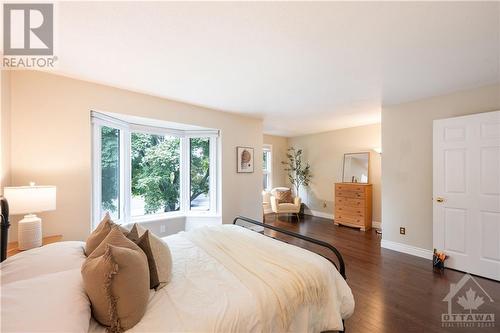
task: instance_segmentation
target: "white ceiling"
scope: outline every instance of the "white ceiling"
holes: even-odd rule
[[[56,9],[56,53],[59,59],[58,73],[208,107],[263,118],[266,133],[290,136],[379,122],[381,105],[398,103],[499,82],[500,2],[476,3],[453,2],[435,3],[424,2],[416,3],[277,2],[271,3],[163,3],[153,2],[131,3],[60,3]]]

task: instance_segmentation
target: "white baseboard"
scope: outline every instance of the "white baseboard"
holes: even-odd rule
[[[315,217],[320,217],[333,220],[334,217],[333,214],[323,212],[314,210],[306,209],[304,210],[304,214],[308,215],[317,216]]]
[[[334,219],[334,215],[332,214],[319,211],[315,210],[305,209],[304,212],[304,214],[309,215],[320,217],[333,220]],[[372,227],[380,229],[381,227],[381,222],[379,221],[372,221]]]
[[[383,248],[392,250],[423,258],[427,259],[432,260],[433,252],[433,251],[416,247],[409,245],[405,244],[382,239],[381,242],[381,247]]]

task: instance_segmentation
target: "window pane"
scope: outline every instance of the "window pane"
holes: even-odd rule
[[[112,218],[116,220],[120,218],[120,130],[103,126],[101,129],[101,211],[104,215],[104,212],[108,211]]]
[[[139,216],[179,210],[180,206],[180,139],[175,137],[162,136],[142,133],[131,133],[131,157],[132,169],[131,190],[132,194],[131,203],[131,216]]]
[[[267,149],[264,148],[263,155],[263,170],[269,172],[271,171],[271,151]]]
[[[268,180],[269,176],[268,174],[264,174],[263,177],[263,188],[264,190],[268,190],[269,186]]]
[[[206,211],[210,210],[210,198],[209,194],[210,178],[210,138],[191,138],[190,141],[190,209],[196,211]]]

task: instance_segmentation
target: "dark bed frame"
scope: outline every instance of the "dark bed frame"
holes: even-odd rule
[[[0,233],[0,262],[2,262],[6,259],[7,255],[8,234],[8,230],[10,226],[9,217],[9,206],[7,201],[4,197],[0,197]]]
[[[346,279],[345,268],[344,261],[341,254],[335,247],[330,244],[320,240],[306,236],[271,225],[266,224],[246,217],[238,216],[233,220],[233,224],[237,225],[237,221],[239,220],[258,226],[278,232],[289,236],[315,244],[328,249],[333,252],[336,257],[338,261],[338,265],[331,258],[318,254],[325,258],[332,263],[339,272],[344,279]],[[278,239],[274,237],[266,235],[267,236],[287,243],[289,243],[281,239]]]
[[[328,249],[336,256],[338,263],[335,263],[332,259],[322,255],[325,258],[332,263],[344,279],[346,278],[344,261],[339,251],[333,246],[323,241],[286,230],[272,225],[268,225],[246,217],[238,216],[233,220],[233,224],[236,225],[238,221],[243,221],[247,223],[275,231],[282,234],[311,243],[315,244]],[[7,201],[4,197],[0,197],[1,218],[0,225],[1,234],[0,237],[0,247],[1,255],[0,262],[3,262],[6,258],[7,254],[8,234],[8,230],[10,226],[9,217],[9,206]],[[277,240],[287,242],[278,238]],[[265,235],[267,236],[276,239],[275,237]],[[239,226],[246,227],[243,224]],[[345,332],[345,324],[343,332]]]

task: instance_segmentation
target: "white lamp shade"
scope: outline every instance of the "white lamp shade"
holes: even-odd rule
[[[22,186],[20,187],[4,187],[4,197],[9,201],[10,214],[14,215],[21,214],[35,213],[54,210],[56,209],[56,186]]]

